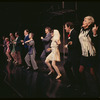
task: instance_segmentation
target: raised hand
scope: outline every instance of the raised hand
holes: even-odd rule
[[[94,26],[92,29],[93,35],[96,35],[98,29],[98,25],[97,27],[95,23]]]

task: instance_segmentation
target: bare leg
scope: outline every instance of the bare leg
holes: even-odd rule
[[[6,55],[7,55],[9,62],[11,59],[11,58],[8,51],[7,53],[6,51]]]
[[[90,68],[90,73],[96,81],[97,77],[96,76],[93,68]]]
[[[11,52],[11,56],[13,57],[15,63],[16,62],[17,64],[17,57],[15,52]]]
[[[56,78],[57,79],[61,77],[62,76],[57,66],[56,67],[56,62],[54,61],[52,61],[52,66],[53,66],[55,70],[58,75]]]
[[[85,73],[84,69],[85,69],[83,65],[80,65],[79,71],[80,73],[80,86],[81,92],[84,92],[82,93],[87,92],[88,87],[87,84]]]
[[[21,54],[20,51],[17,51],[17,59],[19,64],[22,64]]]
[[[48,67],[49,67],[50,71],[48,74],[49,76],[53,71],[53,70],[51,66],[51,64],[50,64],[48,59],[46,59],[45,62]]]

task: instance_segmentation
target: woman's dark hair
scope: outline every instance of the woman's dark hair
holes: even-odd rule
[[[51,32],[51,28],[49,27],[44,28],[47,29],[48,29],[49,32]]]
[[[74,24],[71,22],[67,22],[64,24],[68,27],[70,27],[70,29],[74,28]]]

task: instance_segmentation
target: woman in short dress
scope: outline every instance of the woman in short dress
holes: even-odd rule
[[[98,28],[98,26],[97,28],[95,24],[93,28],[92,25],[94,22],[94,18],[91,16],[86,16],[84,19],[82,27],[80,31],[79,38],[79,39],[81,46],[82,53],[80,65],[80,69],[79,70],[81,74],[84,70],[84,66],[85,68],[86,66],[90,68],[90,73],[95,77],[94,71],[93,68],[95,66],[95,62],[96,52],[95,45],[94,44],[96,43],[96,39],[97,35],[96,32]]]
[[[51,71],[47,74],[50,75],[53,71],[53,70],[51,66],[50,61],[52,61],[52,65],[58,75],[57,75],[56,79],[60,78],[62,76],[56,64],[56,61],[60,61],[60,53],[58,47],[60,43],[61,45],[60,38],[60,34],[58,30],[54,29],[52,35],[53,36],[51,40],[52,40],[51,44],[51,48],[46,49],[49,51],[51,50],[51,52],[47,57],[45,61],[45,62],[49,68],[50,70]]]
[[[10,54],[10,46],[9,48],[10,43],[8,38],[7,37],[5,38],[7,50],[6,51],[6,55],[8,59],[6,60],[9,62],[12,60]]]
[[[82,82],[85,87],[84,89],[88,89],[86,87],[87,85],[85,84],[88,84],[84,82],[86,82],[84,75],[85,75],[84,73],[84,69],[88,68],[90,72],[90,73],[96,81],[98,85],[98,83],[97,79],[94,69],[96,61],[96,50],[95,46],[97,39],[97,33],[98,27],[94,24],[94,20],[95,19],[91,16],[86,16],[84,19],[81,30],[80,29],[79,39],[81,46],[82,54],[81,58],[79,71],[81,75],[82,81],[85,81],[83,82]],[[94,25],[93,27],[93,23]]]
[[[14,60],[13,63],[17,64],[18,63],[17,58],[16,49],[15,51],[15,46],[16,44],[15,43],[16,41],[14,36],[11,36],[12,44],[11,56],[12,56]]]

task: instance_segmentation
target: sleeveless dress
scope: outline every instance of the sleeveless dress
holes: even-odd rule
[[[13,44],[13,48],[11,52],[13,52],[14,54],[15,50],[15,44]],[[16,40],[12,40],[15,42],[16,42]]]
[[[54,40],[52,40],[51,45],[51,53],[48,55],[46,59],[50,60],[51,61],[60,61],[60,52],[59,51],[57,42]]]

